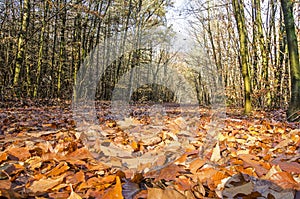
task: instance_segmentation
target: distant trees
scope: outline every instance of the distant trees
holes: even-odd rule
[[[96,95],[98,99],[111,100],[113,90],[123,75],[130,71],[131,83],[128,90],[134,100],[146,99],[166,101],[176,100],[174,94],[167,88],[158,84],[165,81],[156,74],[168,74],[168,67],[172,67],[184,74],[195,90],[200,104],[210,104],[215,91],[212,86],[220,83],[224,86],[227,106],[244,106],[246,114],[250,112],[251,107],[258,108],[289,107],[287,113],[289,120],[293,121],[299,118],[300,102],[300,91],[299,59],[297,42],[300,19],[298,14],[293,16],[293,12],[299,12],[299,2],[270,0],[266,1],[256,0],[247,1],[239,0],[217,0],[213,1],[205,0],[187,1],[186,14],[194,17],[190,20],[191,34],[195,42],[191,51],[185,54],[173,52],[168,44],[173,34],[171,28],[167,26],[166,12],[173,2],[166,0],[103,0],[99,1],[65,0],[41,1],[25,0],[15,1],[5,0],[0,2],[0,94],[3,99],[8,99],[13,97],[44,98],[62,98],[71,99],[79,70],[88,54],[100,43],[104,43],[106,52],[103,58],[107,61],[113,58],[113,62],[108,66],[98,85]],[[142,36],[146,34],[149,29],[156,29],[156,39],[151,40],[141,48]],[[130,86],[133,82],[151,78],[156,80],[157,84],[141,85],[136,91]],[[133,51],[126,52],[125,46],[129,41],[137,48]],[[146,71],[139,71],[138,66],[151,65],[151,70]],[[112,43],[105,43],[109,38]],[[221,77],[217,79],[210,78],[215,76]],[[186,62],[177,61],[181,59]]]
[[[71,99],[73,92],[73,87],[76,82],[77,73],[86,56],[99,44],[110,38],[116,42],[113,50],[124,53],[123,57],[114,57],[115,61],[108,69],[102,78],[97,90],[97,97],[104,99],[110,99],[113,88],[123,74],[143,62],[154,63],[159,56],[164,60],[168,55],[167,46],[162,45],[163,39],[150,43],[148,49],[142,49],[129,53],[123,52],[128,39],[134,41],[138,47],[141,34],[149,29],[159,29],[159,27],[166,26],[166,10],[172,4],[167,0],[130,0],[126,1],[120,0],[102,0],[98,1],[64,0],[42,1],[25,0],[15,1],[5,0],[0,2],[0,81],[2,96],[7,99],[14,97],[41,98],[62,98]],[[136,38],[127,38],[129,34],[135,33]],[[112,50],[108,43],[106,47],[108,52]],[[162,32],[170,30],[161,28]]]
[[[190,20],[192,34],[196,45],[188,60],[188,64],[191,64],[201,69],[193,72],[195,75],[194,81],[199,93],[206,92],[203,96],[209,96],[213,93],[206,89],[199,89],[203,84],[208,86],[205,77],[211,75],[203,73],[199,74],[201,70],[211,66],[218,68],[218,74],[222,79],[227,99],[226,101],[228,106],[239,106],[243,104],[246,112],[249,112],[251,106],[257,108],[269,108],[282,107],[287,108],[290,103],[288,115],[291,115],[299,110],[299,86],[297,89],[299,70],[295,51],[298,47],[296,42],[300,34],[295,34],[299,28],[299,14],[295,15],[294,22],[291,14],[294,12],[299,12],[299,6],[292,6],[293,4],[299,5],[299,2],[283,1],[275,1],[271,0],[267,1],[255,0],[250,1],[236,0],[217,0],[212,2],[205,0],[198,0],[189,3],[189,7],[186,8],[185,13],[194,17]],[[288,10],[283,10],[286,3],[289,7]],[[289,16],[289,24],[286,24],[286,16]],[[289,49],[294,49],[294,52],[288,54]],[[296,28],[292,31],[291,25],[295,25]],[[288,47],[290,42],[293,47]],[[288,26],[289,31],[285,31]]]

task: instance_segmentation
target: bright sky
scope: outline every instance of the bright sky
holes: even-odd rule
[[[173,0],[174,2],[174,8],[167,13],[167,20],[169,25],[173,24],[173,28],[176,33],[176,37],[173,43],[173,45],[175,49],[174,50],[184,51],[190,48],[191,46],[188,29],[189,26],[188,21],[185,17],[183,13],[183,15],[181,15],[180,11],[182,11],[188,1],[189,0]]]

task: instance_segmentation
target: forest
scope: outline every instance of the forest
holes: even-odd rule
[[[179,198],[300,198],[300,66],[299,61],[300,17],[300,3],[292,0],[82,0],[1,0],[0,8],[0,198],[66,198],[70,199],[91,198],[137,199],[142,198],[158,199]]]

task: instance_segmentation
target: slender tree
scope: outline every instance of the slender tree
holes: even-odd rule
[[[239,47],[241,59],[240,62],[242,74],[244,82],[244,97],[245,101],[244,110],[247,115],[251,112],[251,87],[248,62],[248,48],[247,35],[246,31],[247,29],[245,21],[244,7],[244,3],[243,0],[232,0],[233,9],[234,11],[234,15],[236,20],[238,33],[239,35],[240,49]]]
[[[293,1],[291,0],[281,0],[281,4],[284,15],[284,21],[287,38],[287,43],[289,55],[289,59],[291,76],[291,96],[289,106],[287,113],[287,117],[289,121],[293,121],[300,120],[300,74],[299,57],[298,46],[295,28],[294,22],[293,9]]]
[[[29,22],[30,8],[30,0],[24,0],[23,5],[23,9],[22,11],[23,15],[22,17],[20,31],[18,39],[18,46],[16,59],[15,66],[13,84],[14,86],[18,86],[19,82],[20,75],[21,71],[21,68],[23,64],[25,59],[25,54],[24,56],[25,50],[25,42],[27,31],[28,26]]]

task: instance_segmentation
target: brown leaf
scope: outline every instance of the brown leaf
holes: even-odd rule
[[[292,172],[298,174],[300,174],[300,164],[296,162],[289,162],[285,161],[281,158],[277,158],[279,159],[275,159],[272,161],[271,162],[272,165],[279,165],[282,170],[288,172]]]
[[[180,171],[182,171],[182,168],[180,166],[173,164],[171,164],[167,166],[160,170],[159,176],[155,179],[156,182],[160,180],[161,180],[165,179],[163,180],[170,181],[175,180],[177,176],[178,176]]]
[[[71,193],[69,197],[67,198],[70,199],[82,199],[82,197],[78,195],[78,194],[74,192],[72,186],[71,187]]]
[[[213,162],[218,162],[221,158],[220,150],[219,143],[218,141],[217,143],[213,149],[212,155],[210,160]]]
[[[177,178],[175,184],[177,190],[180,191],[185,191],[190,190],[192,186],[192,182],[187,178]]]
[[[1,163],[6,160],[7,160],[7,158],[8,156],[6,152],[0,152],[0,163]]]
[[[88,149],[84,147],[80,148],[76,150],[75,151],[70,153],[66,155],[66,159],[77,159],[81,160],[86,159],[94,159],[92,155]]]
[[[267,172],[268,174],[268,170],[266,168],[262,167],[260,163],[258,161],[254,160],[251,159],[254,158],[252,155],[244,154],[240,154],[242,155],[237,156],[244,161],[244,167],[249,167],[249,166],[254,168],[256,173],[257,173],[258,176],[262,176],[266,174]]]
[[[35,157],[31,157],[30,159],[26,160],[26,163],[28,163],[30,168],[30,169],[34,170],[35,169],[40,168],[43,162],[41,157],[37,156],[33,156]]]
[[[10,180],[0,180],[0,191],[2,189],[6,189],[7,190],[11,188],[11,184]]]
[[[23,147],[19,147],[21,148],[10,148],[7,152],[9,155],[10,159],[13,159],[23,161],[29,158],[31,155],[28,149],[29,148]]]
[[[203,166],[206,162],[205,160],[201,159],[197,158],[199,159],[196,159],[189,164],[189,168],[191,172],[192,174],[193,172],[193,174],[197,172],[197,170]]]
[[[81,170],[78,172],[74,174],[76,175],[72,176],[68,176],[66,180],[66,183],[75,185],[76,184],[81,182],[85,182],[85,175],[83,171]]]
[[[147,190],[143,190],[141,191],[135,195],[133,199],[147,199],[148,195],[148,191]]]
[[[186,199],[186,197],[182,194],[175,190],[171,189],[165,189],[153,188],[149,188],[148,191],[148,199]]]
[[[109,189],[103,196],[103,199],[123,199],[122,192],[122,187],[121,182],[119,177],[117,175],[116,179],[116,183],[114,187]]]
[[[64,176],[62,176],[60,177],[55,179],[51,178],[44,178],[37,181],[34,181],[29,188],[30,192],[37,193],[42,193],[47,191],[58,185],[63,182]]]
[[[216,170],[213,168],[203,168],[205,169],[201,169],[198,173],[197,171],[196,176],[200,183],[204,183],[205,182],[218,172],[218,170]]]
[[[241,186],[236,186],[228,188],[225,188],[222,193],[223,197],[226,196],[224,197],[231,198],[235,198],[235,197],[237,194],[250,195],[253,191],[254,186],[253,185],[251,182],[248,182],[248,183],[240,185]]]
[[[67,171],[69,168],[68,164],[65,162],[60,162],[56,167],[49,171],[46,175],[48,177],[53,177],[58,176]]]
[[[290,173],[284,172],[278,172],[274,174],[270,177],[271,182],[272,181],[284,189],[293,189],[300,190],[300,183],[296,182],[292,175]]]

